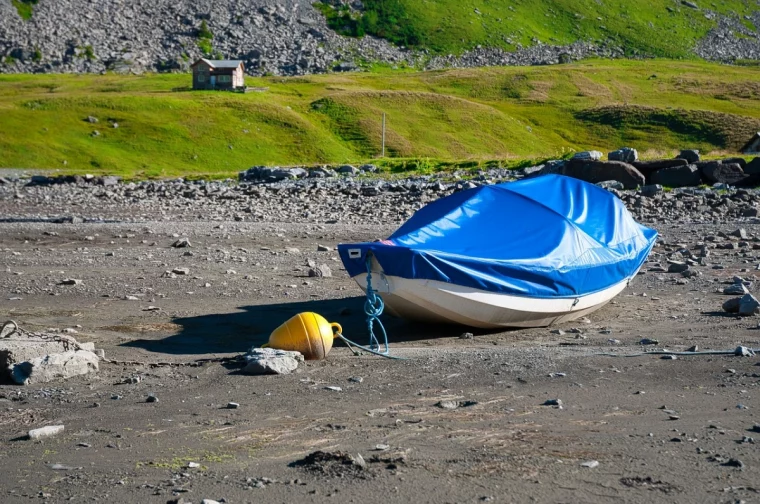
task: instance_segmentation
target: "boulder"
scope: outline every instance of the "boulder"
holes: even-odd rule
[[[51,338],[26,337],[17,339],[13,338],[8,338],[0,339],[0,370],[10,370],[13,366],[22,362],[28,361],[45,356],[49,354],[62,353],[72,348],[76,342],[71,338],[62,336],[55,339]]]
[[[245,355],[246,365],[242,371],[245,374],[257,375],[270,374],[288,374],[295,370],[300,363],[304,361],[304,357],[300,352],[279,350],[271,348],[253,348]]]
[[[664,190],[662,186],[657,184],[651,184],[653,185],[648,185],[641,187],[641,192],[642,196],[647,197],[653,197],[663,192]]]
[[[30,430],[27,435],[28,439],[34,441],[54,436],[64,432],[66,426],[62,425],[53,425]]]
[[[310,269],[308,273],[309,277],[321,278],[325,278],[332,277],[332,272],[327,264],[323,264]]]
[[[45,186],[54,184],[55,182],[53,178],[42,175],[33,175],[30,180],[28,184],[30,186]]]
[[[286,168],[274,167],[256,166],[239,173],[239,181],[252,181],[275,182],[283,180],[303,178],[307,176],[308,172],[302,168]]]
[[[620,191],[625,189],[624,185],[620,182],[616,180],[610,180],[596,183],[597,186],[603,188],[603,189]]]
[[[755,297],[750,294],[747,294],[740,298],[739,307],[738,313],[743,316],[752,316],[760,313],[760,303]]]
[[[747,164],[747,162],[744,158],[738,157],[734,157],[732,158],[728,158],[721,161],[724,164],[738,164],[744,169]]]
[[[354,176],[359,174],[360,172],[361,171],[352,165],[341,165],[337,170],[338,173],[350,176]]]
[[[564,164],[560,169],[561,174],[582,180],[592,183],[596,183],[614,180],[622,183],[625,189],[633,189],[645,184],[645,177],[637,170],[632,165],[617,161],[587,161],[580,159],[574,159]]]
[[[329,178],[336,177],[337,173],[333,170],[326,167],[318,167],[309,171],[308,178]]]
[[[730,299],[723,303],[722,307],[725,312],[730,313],[738,313],[740,306],[742,298],[737,297]]]
[[[678,156],[675,157],[678,159],[684,159],[690,164],[692,164],[700,161],[700,155],[698,150],[690,149],[682,150]]]
[[[575,160],[585,160],[596,161],[600,160],[603,156],[602,152],[596,151],[582,151],[584,152],[579,152],[574,155],[572,159]]]
[[[107,186],[113,186],[117,185],[121,181],[120,177],[114,176],[104,176],[98,178],[98,182],[100,185]]]
[[[562,160],[551,160],[546,162],[546,163],[534,168],[540,168],[537,170],[530,168],[526,168],[523,172],[526,177],[531,177],[552,174],[564,174],[564,167],[569,162]]]
[[[609,153],[607,158],[611,161],[620,161],[628,163],[632,163],[638,161],[638,154],[637,150],[629,147],[625,147]]]
[[[74,376],[83,375],[98,370],[99,358],[93,352],[85,350],[77,350],[47,355],[14,365],[11,372],[12,378],[17,384],[28,384],[43,383],[61,379],[67,379]]]
[[[678,187],[699,186],[702,181],[699,170],[695,165],[677,166],[676,167],[661,169],[653,173],[650,178],[652,183],[668,187]]]
[[[708,184],[723,183],[731,185],[735,185],[743,181],[747,177],[739,164],[732,163],[726,164],[716,161],[701,164],[700,169],[703,178]]]
[[[649,178],[652,173],[659,170],[667,168],[672,168],[682,166],[687,166],[689,163],[684,159],[671,159],[669,160],[639,161],[631,163],[634,167],[640,171],[645,177]]]
[[[760,157],[757,157],[743,167],[745,174],[750,175],[760,175]]]

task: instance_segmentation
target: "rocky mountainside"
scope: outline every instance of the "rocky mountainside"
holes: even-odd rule
[[[403,63],[432,68],[469,66],[550,64],[593,56],[612,57],[624,55],[625,48],[614,43],[578,42],[565,46],[540,43],[511,52],[495,48],[479,47],[458,55],[428,55],[425,50],[410,51],[374,37],[352,38],[336,34],[310,0],[212,0],[189,1],[162,0],[126,2],[114,0],[0,0],[0,72],[100,72],[106,70],[128,72],[185,70],[196,59],[204,55],[245,60],[249,74],[293,75],[352,70],[363,62],[382,62],[394,65]],[[720,22],[695,50],[700,56],[710,59],[758,58],[760,44],[746,24],[751,20],[726,20]],[[28,8],[26,17],[19,12],[19,4]]]
[[[408,54],[383,41],[369,38],[357,40],[340,37],[328,28],[321,14],[312,7],[310,0],[262,0],[186,1],[164,0],[125,2],[118,0],[42,0],[34,6],[31,18],[24,21],[9,0],[0,0],[0,56],[6,60],[0,67],[4,72],[98,72],[108,69],[120,71],[184,70],[196,59],[204,55],[245,60],[248,71],[255,74],[301,74],[325,71],[343,63],[347,70],[357,56],[391,62],[399,62],[409,58]]]

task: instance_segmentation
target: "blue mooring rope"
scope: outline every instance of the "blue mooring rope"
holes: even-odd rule
[[[368,346],[363,346],[349,340],[342,335],[337,335],[350,346],[353,345],[361,349],[373,354],[392,359],[402,359],[390,355],[390,352],[387,333],[380,318],[384,310],[384,303],[382,299],[372,287],[371,261],[371,257],[369,254],[366,259],[367,273],[367,280],[366,299],[364,305],[364,311],[366,315],[367,326],[370,339]],[[381,349],[380,342],[375,334],[374,329],[376,323],[382,331],[384,349]]]

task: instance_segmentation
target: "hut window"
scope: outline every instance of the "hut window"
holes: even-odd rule
[[[219,78],[219,82],[222,83],[227,83],[231,82],[231,76],[229,75],[220,75]]]
[[[201,72],[199,72],[197,76],[197,81],[201,83],[204,82],[205,82],[205,74]]]

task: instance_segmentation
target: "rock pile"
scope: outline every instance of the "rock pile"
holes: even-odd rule
[[[395,64],[414,63],[415,56],[384,41],[370,37],[355,39],[340,36],[329,29],[324,18],[309,0],[229,0],[217,1],[159,0],[125,4],[118,0],[104,0],[96,5],[89,0],[42,1],[34,5],[34,13],[30,20],[23,22],[9,0],[0,0],[0,72],[100,72],[106,70],[128,72],[188,70],[191,63],[204,55],[200,35],[203,26],[211,33],[211,58],[243,59],[250,74],[297,75],[356,69],[355,60],[377,60]]]
[[[598,152],[579,153],[567,161],[557,161],[549,163],[537,170],[529,170],[528,175],[535,176],[555,173],[570,176],[593,183],[609,181],[617,181],[626,189],[631,189],[652,184],[676,188],[681,187],[694,187],[702,185],[712,185],[744,187],[754,187],[760,185],[760,157],[748,163],[745,159],[736,157],[719,160],[702,161],[697,150],[684,150],[674,159],[639,161],[635,149],[625,148],[608,154],[608,161],[601,160]]]
[[[458,191],[482,185],[512,181],[542,173],[565,173],[598,182],[618,194],[637,218],[644,222],[719,222],[735,219],[760,217],[760,194],[757,190],[740,188],[720,183],[714,186],[680,187],[667,191],[653,181],[669,182],[668,186],[680,186],[684,179],[673,173],[673,168],[686,167],[693,183],[703,184],[702,173],[713,174],[710,163],[689,165],[682,159],[630,163],[583,160],[557,161],[521,170],[489,169],[476,173],[461,171],[403,178],[380,178],[373,175],[371,164],[364,167],[278,168],[257,167],[240,174],[241,181],[202,181],[173,180],[120,183],[108,186],[61,178],[36,179],[8,177],[6,183],[0,185],[0,221],[36,220],[78,224],[89,221],[192,221],[198,219],[222,221],[275,222],[296,218],[303,222],[330,224],[372,222],[396,225],[405,221],[418,209],[436,199]],[[758,161],[745,164],[743,184],[757,175]],[[729,174],[738,173],[734,165],[742,166],[742,160],[724,161],[719,166],[729,166]],[[614,172],[622,182],[608,184]],[[673,179],[659,179],[664,172]]]
[[[760,40],[757,33],[746,26],[744,22],[748,22],[756,27],[760,25],[760,12],[755,12],[751,15],[746,15],[743,20],[736,16],[724,17],[706,10],[706,16],[710,19],[718,19],[718,26],[710,31],[698,44],[695,51],[699,56],[709,60],[714,60],[726,62],[732,62],[740,59],[753,60],[760,60]]]

